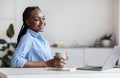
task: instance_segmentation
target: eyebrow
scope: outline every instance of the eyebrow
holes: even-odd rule
[[[45,18],[45,16],[40,17],[36,16],[35,18]]]
[[[44,15],[43,17],[45,17]]]

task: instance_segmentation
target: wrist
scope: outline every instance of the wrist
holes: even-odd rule
[[[49,67],[49,64],[47,60],[46,62],[43,63],[45,63],[45,67]]]
[[[50,59],[52,60],[46,61],[47,68],[48,67],[54,67],[54,59]]]

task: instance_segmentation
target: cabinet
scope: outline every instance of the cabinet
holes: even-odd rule
[[[72,66],[84,66],[84,54],[83,56],[84,52],[83,54],[84,50],[83,48],[78,49],[74,48],[52,48],[52,52],[54,57],[55,52],[66,52],[68,57],[67,65]]]
[[[80,67],[87,65],[98,66],[102,66],[112,50],[112,48],[52,48],[52,52],[54,57],[55,52],[66,52],[69,58],[67,62],[67,65],[74,66],[82,66]]]
[[[99,66],[104,66],[102,65],[106,62],[105,61],[109,55],[112,50],[112,48],[85,48],[85,65]]]

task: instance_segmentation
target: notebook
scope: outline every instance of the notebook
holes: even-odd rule
[[[66,66],[62,67],[64,68],[54,67],[48,67],[47,70],[58,71],[75,71],[76,69],[76,67]]]
[[[77,70],[89,70],[100,71],[110,69],[112,69],[119,58],[120,54],[120,46],[115,46],[105,61],[104,65],[100,67],[101,66],[88,66],[82,67],[78,67]]]

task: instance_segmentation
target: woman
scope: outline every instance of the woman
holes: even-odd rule
[[[22,27],[18,36],[17,45],[17,47],[14,54],[13,55],[11,63],[12,68],[13,67],[17,67],[21,68],[26,67],[63,67],[66,61],[64,60],[66,59],[60,58],[62,59],[54,58],[53,58],[52,54],[51,56],[51,52],[49,44],[44,38],[41,34],[40,32],[43,32],[46,24],[45,22],[45,18],[42,12],[39,8],[40,7],[34,6],[30,6],[32,7],[27,7],[24,12],[23,15],[23,23]]]

